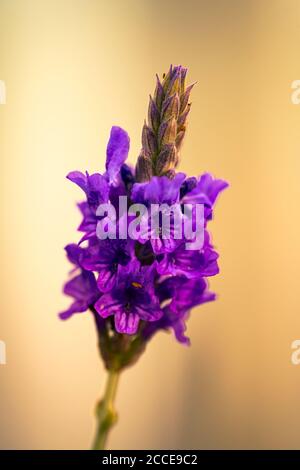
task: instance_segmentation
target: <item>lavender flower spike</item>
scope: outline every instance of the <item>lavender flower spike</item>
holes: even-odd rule
[[[215,294],[210,292],[207,279],[219,273],[218,254],[214,249],[208,229],[219,194],[228,186],[227,182],[206,173],[198,177],[188,177],[184,174],[176,171],[186,129],[186,123],[190,110],[189,98],[193,85],[186,87],[185,82],[187,69],[179,65],[171,67],[161,81],[158,77],[155,92],[149,103],[148,118],[142,129],[142,148],[134,169],[126,163],[130,144],[129,136],[121,127],[112,126],[106,151],[106,163],[104,172],[91,174],[73,170],[67,177],[83,191],[85,199],[78,204],[82,217],[78,230],[83,233],[77,244],[69,244],[66,248],[67,257],[72,265],[71,277],[64,286],[64,293],[73,299],[70,307],[58,315],[63,321],[78,313],[90,314],[96,325],[100,353],[108,373],[108,380],[104,398],[97,406],[98,429],[93,448],[104,449],[111,426],[115,424],[117,418],[114,408],[114,400],[120,372],[137,361],[154,335],[162,331],[171,331],[181,344],[190,345],[190,340],[186,333],[186,322],[193,308],[215,300]],[[189,238],[182,228],[187,217],[185,205],[193,206],[201,203],[203,244],[192,250],[187,249]],[[145,209],[144,226],[134,239],[127,225],[132,222],[132,205]],[[99,226],[102,230],[113,218],[116,231],[108,231],[104,240],[99,234]],[[167,213],[171,213],[167,225],[156,226],[151,222],[158,221]],[[120,195],[125,203],[121,211],[119,204]],[[108,215],[109,209],[114,215],[111,220]]]
[[[175,168],[179,161],[179,153],[186,130],[186,123],[190,108],[189,97],[194,84],[185,88],[185,80],[187,69],[181,66],[171,66],[168,72],[161,82],[158,76],[154,97],[150,97],[148,112],[148,123],[145,122],[142,133],[142,147],[140,155],[137,162],[136,173],[136,177],[139,182],[146,181],[155,175],[160,176],[165,175],[172,177]]]

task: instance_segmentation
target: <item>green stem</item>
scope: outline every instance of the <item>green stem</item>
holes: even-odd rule
[[[110,430],[117,420],[117,414],[114,408],[114,402],[116,394],[118,382],[119,381],[120,371],[110,370],[108,375],[105,392],[103,399],[98,403],[96,410],[96,414],[98,422],[98,426],[97,431],[92,449],[95,450],[104,450],[105,448],[108,436]]]

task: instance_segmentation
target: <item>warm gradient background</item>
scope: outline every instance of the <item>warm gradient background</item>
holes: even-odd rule
[[[1,261],[0,337],[7,345],[7,366],[0,366],[0,448],[88,448],[94,431],[93,405],[103,389],[105,374],[97,353],[94,325],[89,315],[79,315],[64,324],[55,315],[69,303],[60,292],[69,268],[62,249],[65,244],[79,239],[75,229],[81,219],[74,203],[81,198],[80,191],[64,177],[72,169],[103,171],[106,144],[111,124],[122,125],[131,135],[130,161],[134,162],[139,150],[141,128],[146,112],[148,93],[153,91],[155,73],[163,73],[171,63],[189,66],[189,81],[199,81],[192,98],[193,106],[181,164],[181,170],[194,174],[207,170],[230,181],[231,188],[220,198],[211,228],[215,244],[220,252],[221,274],[210,283],[219,294],[219,300],[195,310],[187,328],[193,344],[190,349],[180,346],[170,335],[160,334],[154,339],[139,364],[122,375],[117,402],[120,419],[111,436],[111,448],[300,448],[300,367],[291,365],[291,341],[300,338],[299,263],[300,139],[300,107],[291,103],[291,82],[300,78],[300,0],[12,0],[0,0],[0,78],[7,83],[7,104],[0,106],[0,155]]]

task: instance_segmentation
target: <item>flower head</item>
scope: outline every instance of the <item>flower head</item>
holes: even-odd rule
[[[219,272],[217,252],[213,248],[206,226],[212,218],[214,206],[219,193],[227,187],[227,183],[206,173],[196,179],[175,171],[178,162],[190,107],[189,98],[193,85],[186,87],[185,80],[187,70],[181,66],[172,66],[161,81],[158,77],[154,95],[150,99],[148,117],[142,132],[142,148],[135,170],[126,163],[130,141],[127,133],[119,127],[112,127],[106,153],[105,172],[91,174],[73,171],[66,177],[83,190],[86,199],[78,204],[83,220],[78,229],[84,234],[78,244],[71,244],[66,247],[67,257],[74,267],[71,278],[64,287],[64,292],[73,298],[73,304],[59,316],[64,320],[74,313],[91,310],[96,320],[102,353],[108,368],[116,364],[115,359],[118,355],[118,367],[131,363],[144,344],[158,331],[172,329],[180,342],[188,344],[189,340],[185,334],[185,323],[192,308],[215,299],[215,295],[208,290],[207,278]],[[108,216],[98,214],[99,205],[104,204],[115,209],[118,232],[124,224],[124,216],[118,209],[119,196],[127,196],[128,204],[142,204],[148,209],[147,222],[137,238],[133,240],[126,236],[101,239],[97,235],[97,227],[104,227]],[[187,238],[181,227],[187,215],[183,209],[185,204],[202,204],[204,208],[204,232],[203,243],[200,248],[189,250],[186,246]],[[166,213],[170,213],[169,226],[157,226],[153,223]]]

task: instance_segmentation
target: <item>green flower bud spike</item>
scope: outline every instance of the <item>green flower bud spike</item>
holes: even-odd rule
[[[171,66],[161,82],[158,76],[154,96],[150,98],[148,112],[148,123],[145,122],[142,133],[142,147],[140,155],[138,158],[136,170],[136,178],[138,182],[148,181],[153,176],[167,176],[171,179],[174,175],[174,170],[178,163],[180,150],[186,130],[186,123],[190,108],[189,97],[194,84],[185,88],[185,80],[187,69],[181,66]]]

